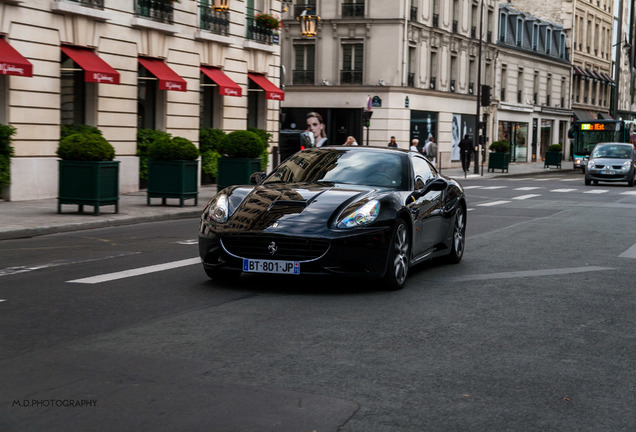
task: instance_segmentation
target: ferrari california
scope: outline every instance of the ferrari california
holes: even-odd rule
[[[267,175],[258,173],[252,175],[252,185],[230,186],[218,192],[207,204],[200,217],[199,250],[205,272],[211,279],[226,280],[244,272],[295,275],[334,275],[372,278],[380,281],[385,289],[402,289],[411,267],[426,260],[441,256],[450,263],[460,263],[464,253],[467,208],[464,191],[459,183],[438,173],[433,165],[420,153],[404,150],[361,146],[309,148],[294,154]]]

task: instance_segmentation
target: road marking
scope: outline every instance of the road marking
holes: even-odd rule
[[[189,259],[177,261],[156,265],[144,267],[106,274],[80,279],[72,280],[66,282],[73,283],[78,283],[93,284],[116,280],[131,277],[157,272],[201,263],[200,258],[193,258]]]
[[[483,187],[484,190],[493,190],[505,188],[508,186],[486,186],[488,187]]]
[[[550,191],[550,192],[561,193],[565,193],[574,192],[578,190],[576,189],[570,189],[567,188],[563,189],[555,189]]]
[[[577,178],[572,178],[574,179],[563,179],[560,181],[565,182],[577,182],[581,180]]]
[[[508,203],[511,201],[494,201],[492,202],[483,203],[477,204],[475,205],[479,206],[494,206]]]
[[[8,300],[4,299],[0,299],[0,302],[5,302]]]
[[[528,195],[523,195],[515,197],[512,199],[519,200],[523,200],[532,198],[542,196],[539,194],[526,194]]]
[[[614,268],[593,266],[588,266],[584,267],[565,268],[555,269],[533,270],[524,271],[470,275],[456,277],[449,279],[453,282],[458,282],[482,280],[518,278],[535,277],[561,275],[573,274],[578,273],[599,271],[614,270]]]
[[[467,189],[471,189],[482,188],[482,186],[476,185],[469,185],[471,186],[466,186],[462,187],[466,190]]]
[[[609,192],[609,190],[593,189],[595,190],[590,190],[582,193],[589,194],[601,194]]]
[[[519,187],[521,188],[516,188],[513,190],[520,191],[529,191],[539,189],[543,189],[540,187]]]
[[[623,195],[636,195],[636,191],[629,191],[627,192],[623,192],[619,194]]]
[[[63,260],[53,261],[49,263],[41,264],[30,266],[19,266],[0,269],[0,276],[5,276],[24,273],[38,270],[58,267],[63,266],[93,262],[110,259],[120,258],[138,254],[141,252],[126,252],[114,255],[96,258],[77,259],[69,260]]]
[[[176,244],[187,245],[191,245],[198,244],[198,240],[196,239],[189,239],[191,240],[186,240],[175,242]]]
[[[636,244],[624,252],[620,255],[618,256],[621,258],[636,258]]]

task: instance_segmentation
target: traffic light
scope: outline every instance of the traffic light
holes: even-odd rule
[[[488,85],[482,85],[481,88],[481,106],[489,106],[491,102],[491,87]]]
[[[362,113],[362,117],[363,123],[364,126],[369,127],[370,125],[370,120],[372,116],[373,112],[373,111],[368,110],[364,110]]]

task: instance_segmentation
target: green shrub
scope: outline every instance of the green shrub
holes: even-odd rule
[[[215,150],[208,150],[201,153],[201,168],[202,172],[216,178],[218,174],[218,159],[221,155]]]
[[[249,131],[235,131],[226,135],[223,140],[219,143],[219,153],[227,157],[246,158],[260,158],[263,152],[267,149],[267,145],[263,141],[256,133]]]
[[[139,158],[140,165],[139,166],[139,177],[142,179],[147,179],[148,150],[148,146],[153,142],[161,138],[166,137],[169,139],[173,136],[163,131],[152,129],[138,129],[137,134],[137,151],[136,153]]]
[[[199,143],[200,151],[202,155],[210,150],[218,150],[218,145],[225,136],[225,132],[220,129],[210,128],[201,128],[199,136]]]
[[[490,150],[494,152],[501,153],[505,153],[509,152],[509,144],[508,142],[503,140],[498,140],[500,141],[494,141],[494,142],[490,144],[489,149]]]
[[[87,161],[110,161],[114,159],[115,153],[113,146],[102,136],[98,134],[92,133],[87,134],[83,133],[76,133],[67,136],[60,141],[57,151],[57,156],[64,160]]]
[[[72,125],[62,125],[60,133],[60,140],[68,136],[76,133],[93,134],[102,135],[102,131],[94,126],[82,124],[76,124]]]
[[[0,155],[12,157],[13,153],[13,148],[11,145],[12,140],[12,136],[16,133],[16,129],[12,126],[0,124]]]
[[[547,151],[556,152],[561,152],[562,150],[562,145],[560,144],[553,144],[548,147]]]
[[[150,159],[163,160],[195,160],[199,155],[199,149],[189,140],[182,137],[175,137],[171,138],[167,137],[162,137],[149,144],[148,149],[148,156]]]
[[[10,163],[11,159],[10,156],[4,155],[0,155],[0,193],[3,187],[8,186],[10,183],[11,176],[10,175]]]

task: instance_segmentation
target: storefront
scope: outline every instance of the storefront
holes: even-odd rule
[[[497,140],[502,140],[509,143],[510,147],[511,162],[528,162],[529,153],[528,150],[528,122],[520,122],[500,121],[498,125],[498,136]]]

